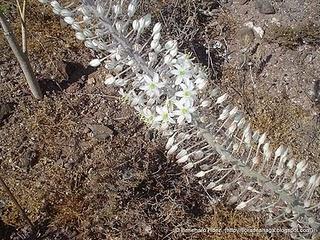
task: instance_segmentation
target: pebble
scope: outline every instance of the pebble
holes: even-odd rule
[[[91,130],[93,137],[97,139],[98,140],[105,140],[109,138],[113,137],[114,133],[114,131],[110,128],[107,126],[100,124],[89,124],[87,127]]]
[[[94,77],[89,77],[87,81],[88,84],[90,85],[94,85],[96,81]]]
[[[37,160],[38,156],[36,151],[32,150],[28,150],[24,155],[22,158],[22,162],[21,163],[23,168],[28,171],[37,163]]]
[[[8,103],[3,103],[5,104],[0,104],[0,121],[4,120],[6,118],[11,114],[12,110],[12,106]]]
[[[239,33],[240,41],[241,41],[241,45],[244,47],[249,47],[254,42],[254,38],[255,38],[253,30],[247,27],[245,27],[241,29]]]
[[[271,4],[269,0],[256,0],[255,2],[255,6],[258,11],[263,14],[275,14],[275,10],[272,4]]]

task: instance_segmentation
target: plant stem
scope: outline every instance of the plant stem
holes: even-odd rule
[[[15,37],[7,20],[5,16],[0,11],[0,25],[2,26],[4,33],[4,35],[8,42],[22,69],[29,86],[32,93],[37,99],[41,99],[43,96],[38,83],[36,80],[32,70],[30,62],[27,55],[23,53],[21,49],[18,45]]]
[[[29,218],[26,213],[18,202],[16,198],[15,198],[13,194],[10,190],[8,186],[6,184],[2,177],[0,175],[0,182],[2,186],[7,193],[10,197],[11,199],[19,210],[21,214],[25,220],[30,226],[32,230],[33,232],[35,228],[33,224]]]
[[[23,0],[23,4],[21,9],[21,6],[19,0],[16,0],[16,2],[18,9],[20,17],[21,23],[21,31],[22,49],[23,53],[27,54],[27,36],[26,38],[27,33],[25,17],[25,14],[26,0]]]

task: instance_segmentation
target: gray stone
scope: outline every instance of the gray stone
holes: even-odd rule
[[[255,0],[255,6],[258,11],[263,14],[275,14],[275,10],[273,6],[269,0]]]
[[[249,47],[253,44],[255,37],[253,30],[247,27],[242,28],[239,32],[239,36],[242,47],[246,47],[245,48]]]
[[[0,121],[4,120],[6,118],[11,114],[13,109],[12,108],[11,104],[5,103],[4,104],[0,104]]]
[[[107,126],[100,124],[89,124],[87,127],[91,130],[93,137],[97,139],[98,140],[105,140],[109,138],[113,137],[114,133],[114,131],[110,128]]]

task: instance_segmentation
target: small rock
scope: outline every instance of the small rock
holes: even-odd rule
[[[22,167],[27,171],[29,171],[32,167],[36,165],[38,157],[38,155],[36,151],[32,150],[27,150],[27,151],[22,158]]]
[[[245,27],[240,30],[239,35],[240,41],[242,46],[246,48],[247,47],[249,47],[253,43],[255,38],[254,33],[252,29],[247,27]]]
[[[87,81],[88,84],[90,85],[94,85],[96,81],[94,77],[89,77]]]
[[[92,132],[94,138],[96,138],[98,140],[105,140],[111,137],[113,137],[114,133],[114,131],[110,128],[107,126],[100,124],[89,124],[88,127]]]
[[[272,4],[271,4],[269,0],[256,0],[255,2],[255,6],[258,11],[263,14],[275,14],[275,10]]]
[[[263,38],[264,34],[264,30],[260,27],[254,26],[253,29],[257,35],[261,38]]]
[[[2,104],[0,104],[0,121],[4,120],[5,119],[11,114],[13,109],[12,108],[12,104],[6,103]]]

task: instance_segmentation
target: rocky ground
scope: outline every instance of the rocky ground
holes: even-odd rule
[[[150,131],[139,119],[131,108],[118,97],[117,89],[103,85],[103,76],[107,73],[102,69],[93,69],[86,66],[93,54],[75,40],[74,33],[63,25],[49,10],[32,0],[27,8],[30,33],[28,45],[30,58],[39,81],[47,95],[39,102],[31,97],[21,71],[4,38],[0,35],[0,174],[34,223],[36,235],[43,239],[284,239],[288,236],[273,236],[269,234],[254,235],[239,233],[220,234],[183,232],[177,229],[263,227],[263,216],[234,210],[221,204],[212,206],[206,193],[190,174],[182,171],[172,160],[166,158],[163,139],[156,132]],[[167,26],[168,35],[181,39],[181,48],[191,52],[204,64],[208,64],[208,56],[204,50],[209,46],[213,80],[234,97],[234,102],[243,108],[257,128],[268,133],[275,144],[289,144],[297,157],[309,160],[310,165],[319,168],[320,145],[319,114],[319,27],[320,5],[317,0],[300,1],[296,0],[271,1],[267,0],[223,0],[219,1],[142,1],[142,11],[150,11]],[[30,229],[4,189],[0,188],[0,239],[33,239]],[[19,37],[19,27],[12,2],[7,1],[11,7],[9,17]]]

